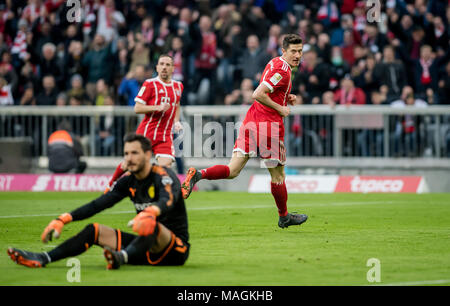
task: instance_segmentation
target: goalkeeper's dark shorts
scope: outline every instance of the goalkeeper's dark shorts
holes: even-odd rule
[[[183,265],[187,259],[189,255],[189,251],[190,247],[189,243],[185,242],[181,239],[175,236],[175,234],[171,233],[171,240],[168,245],[165,249],[158,253],[151,253],[147,251],[140,255],[132,259],[129,259],[128,264],[137,265],[149,265],[170,266]],[[138,236],[130,233],[123,232],[119,230],[116,230],[117,238],[117,242],[118,247],[117,251],[124,249]]]

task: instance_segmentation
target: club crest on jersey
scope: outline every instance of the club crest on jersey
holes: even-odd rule
[[[148,191],[148,195],[149,193],[150,198],[154,198],[155,196],[155,188],[153,184],[149,187]]]
[[[279,73],[275,73],[271,78],[270,80],[273,85],[276,85],[282,78],[282,77]]]
[[[162,179],[162,184],[165,185],[172,184],[173,182],[173,181],[170,176],[163,176]]]
[[[177,89],[175,91],[177,96],[181,96],[181,90]]]

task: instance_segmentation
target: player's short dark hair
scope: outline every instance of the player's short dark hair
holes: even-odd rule
[[[151,151],[152,147],[151,145],[151,141],[149,139],[142,135],[134,133],[129,133],[124,136],[124,143],[128,143],[138,141],[141,145],[142,148],[144,152]]]
[[[295,34],[286,34],[283,40],[282,47],[282,48],[286,50],[288,49],[290,45],[295,44],[301,44],[303,43],[302,39],[299,35]]]
[[[174,59],[171,55],[163,53],[164,54],[159,55],[157,62],[158,64],[159,62],[159,60],[164,57],[167,57],[171,59],[173,65],[174,63]]]

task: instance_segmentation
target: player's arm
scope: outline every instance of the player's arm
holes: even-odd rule
[[[180,104],[178,104],[176,110],[174,121],[174,129],[176,133],[177,133],[184,128],[183,127],[180,121],[181,113],[181,108]]]
[[[264,105],[273,109],[279,113],[282,117],[284,117],[288,116],[290,111],[289,107],[280,105],[272,100],[268,94],[269,93],[271,92],[271,88],[268,87],[266,83],[263,82],[259,84],[259,85],[255,90],[252,95],[252,98]]]
[[[175,195],[181,192],[175,193],[174,186],[175,185],[173,180],[165,170],[163,169],[156,175],[155,186],[159,195],[158,201],[154,204],[150,205],[141,212],[132,220],[128,224],[128,226],[132,227],[134,232],[141,236],[145,236],[153,234],[156,223],[156,219],[161,215],[165,214],[173,208],[173,204],[178,199]]]
[[[83,220],[92,216],[104,210],[113,206],[129,194],[124,190],[124,186],[126,183],[126,178],[121,178],[111,191],[102,195],[89,203],[82,206],[68,213],[64,213],[54,220],[53,219],[44,230],[41,236],[41,240],[45,243],[52,240],[52,238],[59,238],[63,228],[67,224],[73,221]]]
[[[171,106],[167,103],[165,103],[158,105],[148,105],[141,103],[137,102],[135,105],[134,110],[136,114],[146,114],[154,112],[163,112],[169,109],[170,107]]]
[[[155,89],[151,82],[146,82],[142,86],[139,91],[135,99],[135,105],[134,110],[136,114],[146,114],[156,112],[162,112],[167,110],[171,106],[167,103],[163,103],[158,105],[155,99]]]

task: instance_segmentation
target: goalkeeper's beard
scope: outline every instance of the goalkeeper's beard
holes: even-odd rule
[[[135,163],[131,163],[133,164],[128,163],[127,168],[130,173],[134,175],[139,175],[143,170],[144,172],[146,161],[144,160],[137,164]]]

